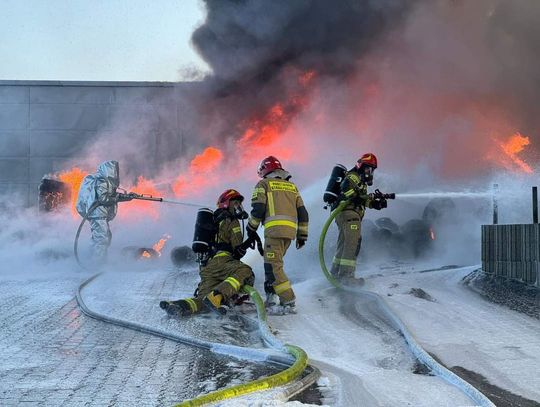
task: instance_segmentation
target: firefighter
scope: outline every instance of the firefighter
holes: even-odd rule
[[[215,248],[212,256],[205,266],[201,267],[200,274],[201,280],[193,297],[174,301],[160,301],[160,307],[172,315],[177,314],[184,316],[211,310],[223,315],[227,311],[225,305],[230,305],[237,295],[244,284],[254,285],[254,275],[251,268],[239,260],[245,255],[247,248],[252,247],[253,241],[249,239],[243,242],[243,234],[239,219],[246,219],[248,215],[241,206],[244,198],[239,192],[233,189],[228,189],[220,195],[217,204],[217,209],[214,213],[214,222],[217,228],[217,233],[215,239]]]
[[[260,223],[264,225],[264,258],[266,305],[270,306],[277,305],[278,299],[284,313],[295,312],[295,295],[290,282],[283,268],[283,258],[292,241],[296,239],[296,248],[300,249],[305,245],[308,235],[308,213],[296,186],[290,181],[291,175],[283,169],[282,165],[276,157],[270,156],[262,160],[258,168],[258,174],[261,179],[256,185],[252,195],[252,208],[250,217],[246,228],[249,236],[254,236]]]
[[[336,222],[339,232],[336,253],[333,259],[331,273],[342,282],[352,284],[361,284],[365,281],[361,278],[355,279],[356,262],[361,246],[361,223],[366,207],[378,210],[386,207],[386,200],[382,198],[375,198],[367,192],[367,187],[373,185],[373,174],[377,166],[377,159],[374,154],[368,153],[361,156],[354,167],[346,173],[345,177],[341,184],[341,191],[339,197],[333,205],[334,210],[344,199],[350,202],[336,217]]]
[[[104,162],[98,166],[96,173],[86,176],[83,181],[79,190],[76,208],[80,215],[88,219],[91,227],[93,260],[98,265],[105,262],[112,237],[109,224],[116,216],[119,199],[117,192],[120,183],[119,170],[119,162],[112,160]]]

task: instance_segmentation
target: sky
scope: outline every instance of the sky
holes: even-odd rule
[[[191,72],[193,67],[203,71],[209,69],[190,44],[190,36],[194,29],[204,21],[204,6],[197,0],[0,0],[0,80],[82,80],[105,81],[177,81],[186,77],[185,72]]]

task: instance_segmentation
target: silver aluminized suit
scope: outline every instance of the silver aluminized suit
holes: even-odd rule
[[[119,175],[119,165],[117,161],[106,161],[99,165],[96,173],[86,176],[83,181],[78,195],[77,210],[82,217],[86,216],[90,223],[92,236],[92,242],[94,261],[99,264],[105,261],[112,236],[109,226],[109,222],[116,216],[118,203],[116,190],[120,184]],[[95,205],[94,209],[91,208]]]

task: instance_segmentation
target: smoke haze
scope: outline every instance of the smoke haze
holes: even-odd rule
[[[488,190],[493,182],[503,183],[515,195],[502,198],[501,209],[511,220],[528,219],[530,177],[500,147],[515,132],[529,138],[530,144],[516,155],[535,169],[538,165],[540,57],[540,2],[533,0],[436,0],[320,1],[206,0],[207,20],[193,34],[192,43],[212,69],[212,73],[199,82],[181,86],[156,105],[117,112],[112,123],[84,153],[85,161],[73,161],[91,171],[104,159],[119,159],[125,186],[134,186],[139,175],[147,177],[165,195],[212,204],[224,188],[235,187],[248,197],[256,180],[256,165],[267,154],[277,155],[302,189],[316,185],[324,187],[326,178],[336,161],[351,167],[363,152],[373,152],[379,157],[379,168],[375,174],[375,185],[386,191],[405,192],[475,189]],[[156,241],[165,232],[173,235],[172,244],[189,243],[195,211],[160,206],[160,221],[133,224],[133,220],[116,220],[119,236],[154,233]],[[465,200],[456,203],[465,214],[455,235],[471,234],[478,244],[478,223],[490,221],[489,203]],[[421,217],[425,200],[395,201],[386,213],[369,213],[367,217],[391,216],[400,224],[409,219]],[[321,209],[322,188],[307,199],[313,217],[312,244],[326,215]],[[207,147],[219,149],[223,154],[207,165],[192,167],[193,158],[204,153]],[[449,259],[464,250],[471,254],[469,239],[450,253]],[[181,231],[167,230],[172,225],[184,224]],[[478,249],[468,257],[478,260]],[[181,112],[179,119],[171,110]]]

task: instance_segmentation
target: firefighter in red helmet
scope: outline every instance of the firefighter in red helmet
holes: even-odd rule
[[[296,248],[300,249],[305,245],[308,235],[308,214],[296,185],[290,181],[291,174],[283,169],[280,161],[275,156],[269,156],[262,160],[258,168],[257,173],[261,179],[256,185],[252,195],[252,209],[246,229],[249,235],[254,236],[258,227],[262,222],[264,229],[264,258],[266,306],[279,308],[278,313],[287,313],[296,312],[295,303],[295,295],[290,282],[283,268],[283,258],[292,241],[296,239]]]
[[[230,305],[244,284],[253,285],[254,281],[254,275],[251,268],[240,260],[245,254],[247,249],[254,246],[250,240],[243,241],[243,235],[239,220],[249,217],[242,206],[244,198],[239,192],[233,189],[228,189],[221,194],[217,202],[217,208],[214,214],[214,223],[217,230],[213,254],[206,265],[199,270],[201,280],[193,297],[174,301],[161,301],[159,306],[170,314],[177,314],[185,316],[204,311],[212,310],[222,314],[226,313],[226,305]]]
[[[375,198],[367,193],[367,187],[373,185],[373,174],[377,166],[377,157],[370,152],[361,156],[354,167],[346,173],[345,177],[341,184],[341,193],[332,208],[338,207],[339,203],[345,200],[349,201],[342,212],[335,217],[339,232],[336,253],[333,259],[331,273],[341,281],[347,284],[363,284],[363,278],[355,278],[356,263],[361,245],[361,224],[366,208],[379,210],[386,207],[388,202],[383,198]]]

